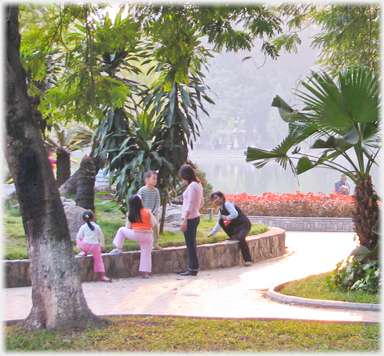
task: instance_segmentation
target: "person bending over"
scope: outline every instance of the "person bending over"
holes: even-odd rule
[[[220,191],[216,191],[211,194],[211,198],[216,205],[220,206],[218,217],[218,222],[212,230],[207,236],[207,238],[217,233],[222,228],[231,240],[239,239],[239,245],[243,258],[245,262],[244,266],[252,266],[252,260],[248,244],[245,237],[249,234],[252,225],[248,217],[243,212],[241,209],[231,202],[226,201],[224,194]]]

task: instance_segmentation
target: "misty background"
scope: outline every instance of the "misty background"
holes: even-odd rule
[[[206,173],[206,178],[215,190],[221,190],[225,193],[234,193],[261,194],[265,192],[282,193],[293,193],[298,190],[305,194],[309,192],[330,194],[334,189],[334,182],[339,179],[339,172],[323,168],[316,168],[295,178],[289,167],[286,171],[272,161],[261,169],[256,169],[251,162],[246,162],[245,152],[249,146],[270,150],[277,146],[288,134],[288,125],[279,116],[278,109],[271,106],[273,98],[278,95],[295,109],[300,109],[303,105],[295,98],[294,91],[300,81],[305,79],[312,71],[320,68],[314,63],[318,60],[318,49],[311,48],[312,37],[317,31],[316,27],[312,26],[299,33],[302,41],[296,53],[281,52],[279,57],[275,60],[263,56],[257,47],[250,52],[226,53],[217,54],[209,60],[208,70],[204,71],[206,77],[205,82],[213,92],[207,94],[214,101],[216,105],[206,104],[205,108],[210,115],[201,114],[202,129],[190,153],[190,160]],[[374,167],[372,174],[373,183],[378,191],[379,168]],[[250,60],[242,61],[247,56],[252,56]],[[353,193],[354,184],[349,180]],[[341,158],[338,162],[344,162]]]

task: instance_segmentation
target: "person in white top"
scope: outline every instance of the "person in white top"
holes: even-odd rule
[[[99,225],[95,224],[95,217],[92,211],[89,210],[84,212],[82,216],[85,223],[80,228],[77,234],[76,239],[76,246],[83,251],[78,254],[80,256],[87,256],[88,252],[91,253],[94,259],[94,273],[101,273],[101,281],[106,282],[111,282],[111,279],[105,276],[105,268],[101,254],[105,244],[105,239],[102,231]]]
[[[200,181],[196,176],[195,172],[191,166],[186,164],[181,167],[179,171],[179,175],[184,181],[188,185],[183,194],[182,212],[181,215],[182,221],[181,230],[184,234],[189,258],[189,267],[187,271],[181,271],[175,273],[185,276],[196,276],[200,268],[197,254],[196,231],[200,221],[200,216],[199,209],[204,205],[203,188]]]
[[[252,225],[249,219],[240,208],[231,202],[226,201],[224,194],[220,191],[216,191],[211,194],[212,201],[220,207],[218,214],[218,222],[212,230],[207,236],[208,237],[213,235],[218,232],[222,228],[230,238],[228,239],[239,239],[239,245],[244,261],[245,261],[244,266],[252,266],[252,256],[248,245],[246,239],[251,229]]]

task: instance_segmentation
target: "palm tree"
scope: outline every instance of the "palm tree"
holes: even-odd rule
[[[277,161],[285,170],[288,165],[296,176],[310,169],[321,166],[344,173],[356,184],[354,198],[356,209],[352,216],[356,232],[359,238],[360,244],[373,251],[378,244],[378,228],[379,220],[378,197],[374,189],[370,174],[371,167],[377,163],[376,159],[381,147],[379,111],[379,91],[380,85],[379,76],[371,70],[364,67],[352,67],[340,72],[337,77],[333,79],[324,72],[312,72],[305,82],[300,82],[306,91],[297,90],[297,94],[306,106],[301,110],[294,110],[277,95],[271,105],[278,108],[281,117],[289,126],[289,133],[280,145],[270,151],[248,147],[247,156],[247,161],[256,161],[255,167],[260,168],[270,161]],[[321,150],[321,155],[311,155],[302,152],[301,146],[312,139],[311,149]],[[353,168],[349,169],[335,160],[341,156]],[[369,258],[378,258],[377,252]]]

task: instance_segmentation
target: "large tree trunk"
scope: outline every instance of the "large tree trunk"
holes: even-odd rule
[[[39,131],[38,120],[42,116],[37,110],[38,101],[29,99],[27,92],[25,73],[20,61],[20,41],[18,15],[18,6],[8,5],[6,9],[6,34],[7,48],[6,71],[7,75],[6,92],[6,158],[12,175],[15,181],[25,231],[30,262],[32,289],[32,309],[23,326],[30,328],[46,328],[50,329],[94,326],[101,325],[101,319],[97,318],[88,308],[83,292],[65,215],[49,161]]]
[[[355,203],[355,211],[352,212],[352,218],[355,230],[359,238],[360,245],[367,247],[372,252],[378,243],[378,234],[374,231],[378,231],[379,217],[379,211],[375,192],[370,175],[361,181],[359,179],[357,183],[354,195],[353,195]],[[366,260],[379,258],[377,253]]]
[[[65,182],[69,179],[71,174],[70,163],[70,153],[68,152],[63,148],[60,148],[56,150],[57,156],[56,170],[57,180],[57,186],[58,188]]]
[[[95,212],[94,199],[94,191],[95,179],[96,171],[95,166],[93,161],[94,159],[86,155],[82,160],[78,173],[76,193],[76,205]]]

